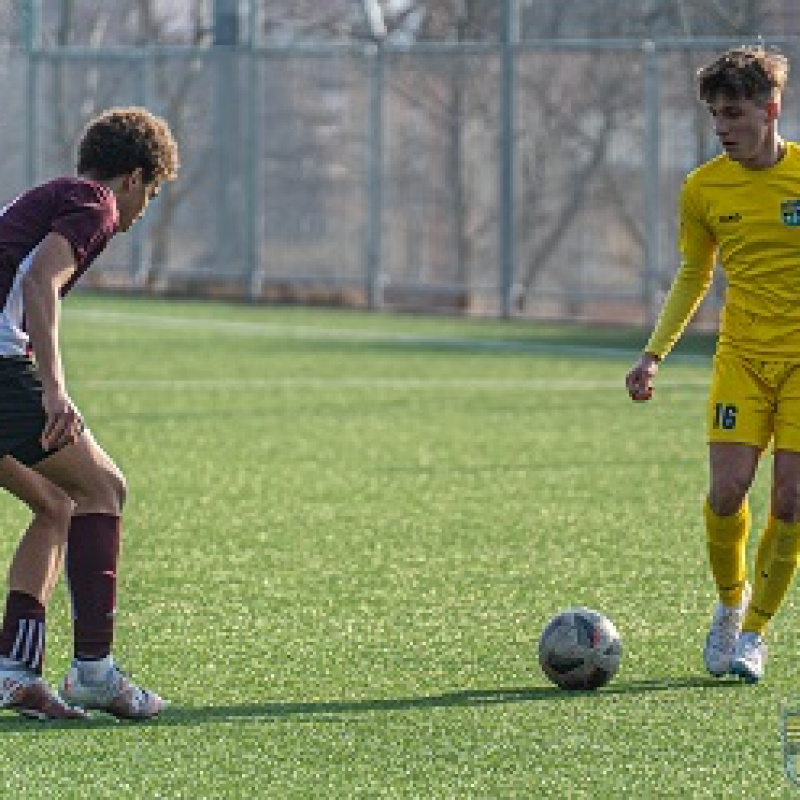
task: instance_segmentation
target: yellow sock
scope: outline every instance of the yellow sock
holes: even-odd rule
[[[761,535],[755,557],[755,564],[754,564],[756,579],[761,575],[767,572],[767,565],[772,555],[772,549],[774,545],[776,528],[775,526],[776,518],[770,514],[767,524]]]
[[[788,591],[797,567],[800,550],[800,523],[789,523],[771,517],[761,540],[756,560],[757,567],[752,598],[743,622],[743,630],[763,634],[769,622],[778,609]]]
[[[711,568],[717,587],[721,604],[732,606],[741,606],[746,578],[745,548],[750,524],[750,515],[748,502],[746,497],[740,508],[735,514],[728,516],[718,516],[711,508],[707,500],[704,510]]]

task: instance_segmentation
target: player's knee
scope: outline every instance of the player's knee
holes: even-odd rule
[[[772,513],[779,519],[789,522],[796,522],[800,520],[800,489],[794,481],[787,483],[777,482],[773,488],[772,505]]]
[[[74,496],[77,506],[77,513],[84,513],[88,512],[120,515],[126,500],[127,486],[125,477],[114,465],[86,474],[80,486],[76,487]]]
[[[75,505],[71,497],[57,485],[51,484],[42,490],[33,509],[35,515],[46,519],[52,524],[66,531],[68,527]]]
[[[749,481],[735,477],[730,477],[726,479],[713,482],[709,494],[709,503],[714,513],[720,516],[729,516],[737,513],[741,507],[749,488]]]
[[[115,469],[108,472],[106,479],[106,487],[107,501],[110,506],[110,511],[117,514],[121,514],[127,498],[127,483],[124,475],[119,469]]]

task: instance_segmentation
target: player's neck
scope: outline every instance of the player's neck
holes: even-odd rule
[[[752,157],[740,162],[744,168],[757,170],[768,169],[779,163],[784,157],[787,151],[787,143],[776,133],[766,140],[763,147],[758,150]]]
[[[787,144],[777,133],[773,138],[767,161],[766,167],[774,166],[782,160],[786,154],[787,150]]]

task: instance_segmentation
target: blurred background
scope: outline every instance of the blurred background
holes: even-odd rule
[[[677,267],[676,202],[685,172],[719,152],[707,114],[695,97],[694,74],[699,66],[730,45],[763,41],[796,59],[800,45],[800,12],[794,0],[312,0],[0,0],[0,68],[3,110],[0,120],[0,205],[33,183],[73,171],[75,144],[88,117],[110,106],[142,104],[169,119],[182,147],[182,171],[131,234],[118,238],[83,281],[92,288],[276,302],[638,324],[652,322]],[[800,106],[790,80],[781,129],[788,138],[799,137]],[[698,317],[698,324],[713,326],[722,288],[718,278]]]

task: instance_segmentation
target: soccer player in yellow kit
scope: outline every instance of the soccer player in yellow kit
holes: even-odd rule
[[[783,140],[776,129],[789,68],[786,57],[762,47],[741,47],[727,52],[697,72],[699,96],[708,106],[724,153],[698,167],[686,177],[680,197],[680,246],[682,262],[643,354],[625,378],[628,391],[634,401],[648,401],[660,361],[669,353],[710,286],[715,261],[719,260],[728,281],[718,336],[708,408],[710,486],[704,510],[710,564],[719,598],[704,649],[704,662],[711,675],[734,674],[751,683],[762,679],[767,653],[764,637],[768,625],[787,593],[797,566],[800,547],[800,145]],[[748,583],[745,556],[750,519],[747,497],[762,453],[772,440],[774,456],[770,515],[757,547],[753,584]]]

